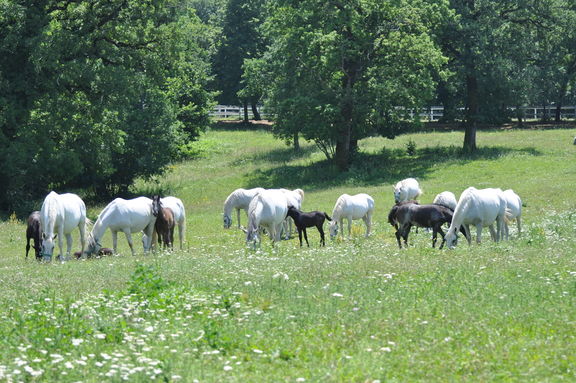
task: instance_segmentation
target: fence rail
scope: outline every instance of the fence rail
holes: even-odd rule
[[[209,115],[217,119],[225,119],[232,118],[243,119],[243,106],[217,105]],[[556,110],[556,106],[552,105],[548,107],[523,107],[519,108],[523,111],[523,118],[527,119],[540,120],[546,115],[550,118],[554,117]],[[419,115],[422,120],[433,121],[437,121],[443,117],[445,109],[441,106],[431,106],[421,110]],[[561,119],[576,119],[576,106],[565,106],[561,108]],[[262,118],[266,117],[266,110],[261,106],[257,106]],[[250,107],[247,112],[251,120],[254,116]],[[507,108],[512,112],[516,110],[515,106]],[[458,111],[463,114],[465,108],[458,108]],[[409,115],[413,118],[415,112],[412,110]]]

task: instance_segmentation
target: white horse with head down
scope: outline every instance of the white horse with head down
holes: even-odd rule
[[[244,210],[248,214],[249,205],[252,200],[256,195],[264,190],[263,188],[259,188],[247,189],[240,188],[233,191],[227,198],[224,203],[223,221],[225,230],[226,229],[230,228],[232,224],[232,211],[235,209],[237,213],[237,224],[238,228],[241,228],[240,221],[240,210]]]
[[[133,256],[134,250],[131,234],[143,231],[146,237],[143,244],[145,253],[150,249],[153,231],[157,216],[160,208],[149,198],[145,197],[139,197],[133,199],[127,200],[120,198],[116,198],[105,207],[100,214],[89,236],[89,245],[87,250],[87,254],[96,254],[101,247],[100,241],[108,227],[112,233],[114,254],[117,250],[117,236],[118,232],[124,232]]]
[[[494,189],[492,188],[479,190],[473,187],[469,187],[462,194],[455,209],[451,224],[445,238],[448,247],[453,248],[456,242],[457,232],[461,226],[474,225],[477,229],[477,243],[481,242],[482,227],[489,226],[491,234],[493,240],[497,242],[503,237],[503,230],[506,207],[506,202],[501,189]],[[498,231],[494,232],[493,224],[496,221]],[[470,235],[468,237],[469,245],[471,242]]]
[[[433,203],[434,204],[440,205],[448,208],[454,211],[457,205],[457,200],[453,192],[447,191],[445,191],[440,193],[434,198]]]
[[[512,189],[508,189],[503,192],[504,197],[506,201],[507,206],[506,208],[505,225],[504,227],[506,240],[509,236],[509,223],[515,219],[517,224],[518,234],[519,236],[521,233],[521,223],[522,203],[521,199]]]
[[[407,178],[397,183],[394,188],[394,198],[396,203],[403,202],[410,200],[415,200],[423,193],[419,186],[419,184],[417,180],[413,178]]]
[[[348,224],[348,237],[350,237],[352,220],[364,219],[363,220],[366,226],[366,232],[365,236],[368,237],[371,230],[371,220],[374,209],[374,201],[372,197],[363,193],[352,196],[345,194],[341,195],[336,202],[332,212],[332,220],[329,226],[330,237],[333,239],[338,235],[338,224],[342,229],[342,236],[343,234],[343,220],[347,218]]]
[[[51,258],[55,247],[54,241],[58,235],[58,244],[60,252],[60,257],[62,257],[62,238],[66,235],[67,247],[66,255],[70,255],[72,244],[72,231],[78,227],[80,232],[81,249],[84,251],[85,241],[85,231],[86,223],[89,223],[86,217],[86,208],[82,199],[75,194],[70,193],[58,194],[53,191],[46,196],[41,208],[40,217],[40,227],[42,238],[42,248],[41,252],[44,257]]]
[[[286,218],[288,210],[288,201],[285,194],[279,190],[265,190],[256,195],[250,203],[248,211],[248,227],[246,240],[248,244],[253,241],[255,246],[261,242],[259,233],[260,227],[266,228],[274,244],[276,242],[280,240],[282,226]]]

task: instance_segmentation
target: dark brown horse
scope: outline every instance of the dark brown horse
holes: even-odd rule
[[[294,221],[296,227],[298,231],[300,246],[302,246],[302,234],[304,234],[305,240],[309,248],[309,243],[307,238],[306,227],[316,227],[320,234],[321,240],[321,246],[325,246],[325,237],[323,229],[323,225],[326,220],[331,221],[331,218],[324,212],[315,211],[309,212],[301,212],[296,208],[292,206],[289,206],[287,216],[291,217]]]
[[[30,240],[33,239],[33,247],[35,251],[35,255],[37,260],[41,260],[41,243],[40,236],[41,238],[40,221],[40,211],[33,211],[29,216],[27,221],[26,238],[26,258],[28,258],[28,254],[30,249]]]
[[[434,204],[426,205],[420,205],[412,203],[403,203],[394,206],[390,211],[388,218],[389,223],[396,228],[396,237],[400,248],[402,248],[401,239],[403,237],[405,246],[407,246],[408,235],[412,226],[428,228],[432,228],[433,232],[433,237],[432,246],[435,247],[438,232],[442,236],[441,249],[445,241],[444,239],[445,235],[441,227],[445,223],[451,223],[453,214],[452,210],[443,206]]]
[[[173,211],[169,208],[162,207],[160,196],[157,195],[153,197],[153,204],[158,210],[158,214],[156,219],[154,231],[158,234],[158,241],[164,248],[168,247],[168,248],[172,249],[174,240],[174,231],[175,223]]]

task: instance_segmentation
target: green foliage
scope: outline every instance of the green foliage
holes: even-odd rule
[[[292,140],[295,134],[301,134],[307,139],[314,140],[328,157],[339,157],[339,150],[352,151],[357,140],[370,135],[394,136],[410,123],[409,108],[419,107],[432,97],[434,86],[433,73],[439,73],[444,58],[431,39],[429,24],[435,15],[448,7],[446,2],[430,5],[423,1],[377,2],[367,1],[326,2],[311,0],[296,3],[289,1],[274,2],[270,9],[271,16],[264,27],[273,43],[263,59],[268,64],[267,91],[270,106],[276,117],[275,134],[286,140]]]
[[[89,187],[99,193],[113,193],[126,190],[135,178],[160,174],[177,155],[180,144],[197,136],[199,130],[208,124],[207,114],[212,105],[211,94],[206,90],[209,73],[208,61],[213,34],[209,27],[203,26],[190,9],[175,7],[175,2],[163,1],[60,2],[56,1],[42,2],[3,1],[0,5],[0,113],[0,160],[5,165],[0,171],[0,180],[7,191],[0,196],[0,207],[17,206],[49,190],[75,186]]]
[[[158,267],[141,263],[138,263],[131,277],[128,286],[128,294],[134,294],[140,298],[144,298],[148,299],[157,297],[161,292],[171,285],[160,276]]]

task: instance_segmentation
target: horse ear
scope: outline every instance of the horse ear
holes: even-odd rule
[[[46,240],[46,235],[43,231],[42,236],[43,241],[45,238]]]
[[[52,240],[56,239],[57,235],[58,234],[55,234],[52,239],[54,239]]]

